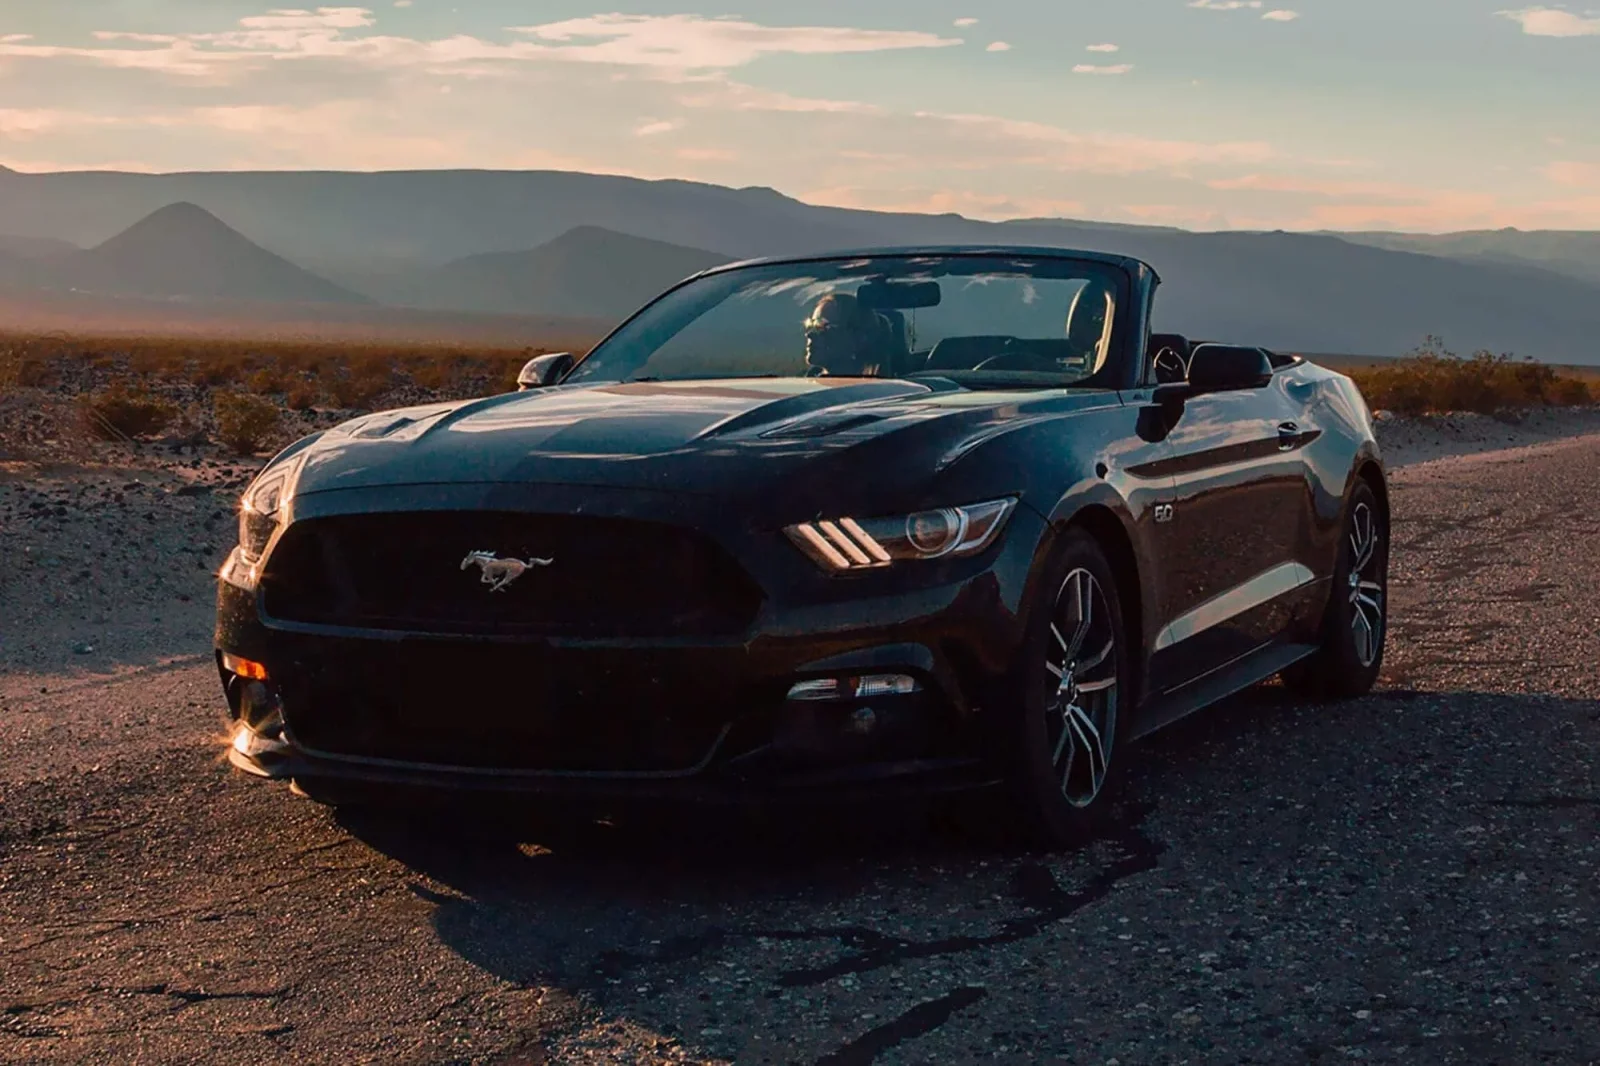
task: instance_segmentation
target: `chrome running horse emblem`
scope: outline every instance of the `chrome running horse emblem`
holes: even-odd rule
[[[493,552],[473,551],[464,558],[460,566],[462,572],[475,565],[482,569],[481,583],[491,585],[490,592],[502,592],[532,568],[550,566],[554,560],[534,558],[524,561],[513,558],[501,559]]]

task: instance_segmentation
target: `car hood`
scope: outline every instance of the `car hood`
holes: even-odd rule
[[[922,483],[969,452],[975,442],[1016,420],[1025,407],[1046,414],[1094,400],[1097,394],[975,392],[950,385],[896,380],[774,378],[565,386],[368,415],[328,431],[308,446],[296,494],[405,485],[478,484],[572,485],[729,495],[767,489],[787,478],[793,491],[808,495],[839,489],[841,482]]]

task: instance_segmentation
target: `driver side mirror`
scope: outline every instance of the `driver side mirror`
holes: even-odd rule
[[[567,352],[560,352],[543,355],[533,358],[524,365],[517,378],[517,391],[527,391],[533,389],[547,387],[556,383],[571,369],[575,361],[573,355]]]
[[[1264,387],[1271,383],[1273,368],[1266,352],[1258,348],[1222,344],[1206,343],[1195,348],[1189,361],[1187,379],[1188,391],[1193,394],[1250,390]]]

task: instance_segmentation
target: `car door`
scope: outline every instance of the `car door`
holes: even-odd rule
[[[1315,576],[1299,557],[1310,503],[1302,448],[1316,434],[1300,401],[1289,392],[1284,374],[1274,374],[1266,386],[1198,394],[1184,401],[1166,439],[1171,451],[1166,471],[1173,477],[1174,511],[1164,554],[1165,617],[1152,650],[1152,677],[1167,692],[1258,649],[1289,630],[1302,593]]]

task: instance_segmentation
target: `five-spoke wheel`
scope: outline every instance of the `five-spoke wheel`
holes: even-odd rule
[[[1383,510],[1371,485],[1360,481],[1346,503],[1332,588],[1319,635],[1319,647],[1315,654],[1284,673],[1284,681],[1296,694],[1313,699],[1344,699],[1366,694],[1373,687],[1381,669],[1387,634],[1388,542]]]
[[[1094,802],[1104,786],[1116,738],[1118,682],[1117,637],[1103,587],[1090,571],[1081,567],[1071,570],[1060,589],[1051,626],[1051,640],[1045,663],[1051,689],[1045,705],[1046,731],[1052,753],[1050,766],[1059,773],[1061,796],[1074,807],[1085,808]]]
[[[1084,529],[1064,531],[1045,565],[1035,576],[1026,616],[1027,631],[997,704],[1003,707],[1010,793],[1033,840],[1048,847],[1069,846],[1091,838],[1109,805],[1118,775],[1118,749],[1125,716],[1121,713],[1133,685],[1132,660],[1117,579],[1099,543]]]

